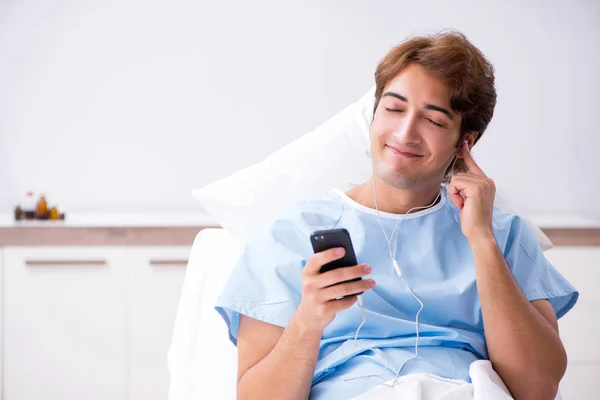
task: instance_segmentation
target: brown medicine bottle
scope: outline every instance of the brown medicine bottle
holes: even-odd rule
[[[36,206],[36,215],[38,219],[47,219],[48,215],[48,209],[47,202],[44,195],[45,194],[41,194]]]

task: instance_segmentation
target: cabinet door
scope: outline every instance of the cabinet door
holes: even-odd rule
[[[1,299],[3,299],[3,276],[4,272],[3,263],[3,250],[0,246],[0,360],[4,359],[3,358],[3,349],[1,344],[3,343],[3,325],[4,327],[3,320],[4,322],[3,313],[3,303],[1,303]],[[4,398],[2,394],[3,392],[3,385],[4,379],[3,368],[3,364],[4,363],[0,362],[0,399]]]
[[[587,247],[566,246],[553,248],[545,253],[547,258],[580,293],[579,301],[572,310],[559,320],[559,331],[568,355],[568,367],[564,378],[561,383],[561,391],[565,400],[572,399],[600,399],[600,386],[597,378],[600,371],[600,346],[597,339],[597,333],[600,329],[600,292],[597,287],[600,280],[600,247]]]
[[[171,342],[174,324],[186,267],[191,247],[139,247],[128,249],[127,255],[129,268],[128,335],[127,341],[129,372],[129,400],[163,400],[168,397],[169,375],[167,364],[167,353]]]
[[[4,400],[34,399],[87,400],[125,399],[126,392],[125,377],[125,269],[123,251],[117,248],[95,247],[26,248],[16,247],[4,249],[4,387]]]

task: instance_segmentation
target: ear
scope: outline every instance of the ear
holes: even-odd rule
[[[479,132],[475,131],[470,131],[465,134],[465,135],[462,141],[458,145],[459,150],[458,154],[458,158],[463,158],[462,153],[463,143],[466,141],[470,152],[475,143],[475,140],[478,136]]]
[[[467,145],[468,143],[469,150],[471,150],[475,143],[475,141],[479,134],[479,132],[475,131],[470,131],[466,133],[464,140],[468,142]]]

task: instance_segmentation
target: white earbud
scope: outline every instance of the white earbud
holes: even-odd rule
[[[396,272],[399,277],[402,277],[402,272],[400,266],[396,260],[394,258],[392,261],[394,268]]]

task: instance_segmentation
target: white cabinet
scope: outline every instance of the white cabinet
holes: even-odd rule
[[[64,400],[120,400],[163,400],[167,398],[170,375],[167,366],[167,354],[171,341],[175,317],[191,246],[173,246],[121,247],[11,247],[0,249],[0,297],[3,301],[0,314],[4,329],[0,329],[0,353],[4,357],[0,372],[0,380],[3,384],[2,400],[35,400],[39,399]]]
[[[3,261],[3,250],[4,249],[0,248],[0,299],[4,298],[3,297],[3,267],[2,269]],[[3,363],[0,361],[0,400],[4,398],[3,393],[4,393],[3,389],[4,383],[3,385],[4,380],[3,369]],[[3,313],[3,308],[1,303],[0,305],[0,344],[4,343],[3,342],[3,320],[4,322]],[[0,359],[3,360],[3,347],[4,346],[0,345]]]
[[[0,344],[0,385],[2,389],[1,400],[77,400],[81,399],[142,400],[167,399],[169,376],[167,366],[167,352],[171,341],[175,317],[191,246],[120,247],[16,247],[0,248]],[[600,247],[558,247],[545,254],[556,267],[581,293],[580,301],[566,317],[560,320],[561,334],[569,355],[569,366],[560,388],[564,399],[598,399],[600,394],[597,377],[600,370],[600,350],[593,334],[600,329],[600,291],[596,289],[600,278]]]
[[[128,328],[127,343],[129,400],[164,400],[168,398],[169,374],[167,366],[167,352],[171,342],[177,308],[185,274],[185,270],[191,247],[142,247],[128,249],[126,255],[128,267]]]
[[[125,266],[122,250],[115,248],[82,247],[38,248],[15,247],[4,249],[3,277],[4,281],[3,305],[4,319],[4,380],[3,400],[61,399],[70,400],[80,399],[97,400],[126,399],[125,342],[126,316],[124,307],[125,301]]]
[[[561,392],[565,400],[575,399],[582,400],[600,399],[600,386],[597,379],[600,375],[600,346],[597,339],[597,333],[600,329],[600,291],[598,287],[600,280],[600,247],[586,247],[567,246],[555,248],[545,253],[547,258],[580,293],[579,301],[569,313],[559,320],[560,335],[568,355],[568,368],[561,384]]]

